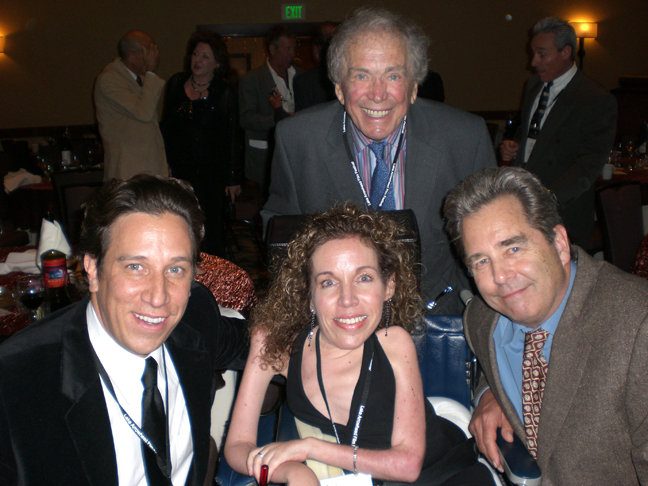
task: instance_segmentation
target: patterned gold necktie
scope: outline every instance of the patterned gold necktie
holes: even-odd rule
[[[542,328],[525,334],[524,350],[522,366],[522,410],[528,450],[535,459],[537,452],[537,431],[542,402],[548,371],[548,364],[542,353],[543,348],[549,333]]]

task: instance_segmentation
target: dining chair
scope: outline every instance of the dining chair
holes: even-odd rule
[[[51,174],[51,179],[55,192],[60,220],[70,243],[73,245],[78,242],[80,235],[81,223],[83,219],[83,206],[91,197],[103,184],[103,169],[90,169],[88,170],[75,170],[55,172]]]
[[[606,260],[625,271],[630,272],[638,249],[643,236],[643,230],[641,192],[640,184],[635,182],[619,183],[607,185],[596,192],[598,217],[602,223],[604,246],[604,256]]]

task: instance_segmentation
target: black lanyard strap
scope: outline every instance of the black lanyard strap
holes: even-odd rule
[[[158,450],[150,439],[145,433],[134,421],[122,406],[117,397],[110,379],[102,363],[93,348],[93,356],[97,370],[104,384],[119,408],[126,423],[140,440],[155,454],[161,457],[161,451]],[[167,428],[166,447],[169,448],[168,423],[168,378],[167,373],[165,352],[163,347],[162,352],[163,365],[165,377],[165,391],[167,411]],[[171,465],[169,460],[167,468],[161,468],[166,478],[171,478]]]
[[[357,444],[359,430],[363,417],[371,381],[373,360],[374,356],[374,350],[372,346],[371,355],[367,368],[367,375],[364,383],[361,397],[361,401],[352,434],[351,446],[356,446]],[[319,386],[336,439],[338,444],[341,444],[337,429],[332,417],[326,396],[322,377],[320,344],[319,337],[319,328],[316,333],[316,356],[317,374]]]

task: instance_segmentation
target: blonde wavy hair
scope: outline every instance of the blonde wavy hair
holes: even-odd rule
[[[310,326],[311,274],[311,259],[315,250],[328,241],[353,237],[358,237],[376,251],[383,282],[393,276],[395,284],[395,292],[391,300],[392,311],[390,325],[402,327],[411,333],[416,329],[420,319],[422,306],[418,288],[418,282],[414,269],[416,264],[411,246],[403,241],[405,230],[385,212],[369,212],[359,209],[351,203],[346,203],[312,217],[288,245],[286,257],[282,261],[265,298],[253,310],[251,318],[251,330],[262,329],[266,336],[265,346],[261,353],[262,363],[278,370],[293,351],[293,344],[297,335]],[[383,328],[386,324],[381,320],[378,328]]]

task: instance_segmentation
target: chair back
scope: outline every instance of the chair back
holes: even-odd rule
[[[643,236],[641,194],[640,184],[632,182],[609,185],[597,191],[597,201],[600,219],[602,223],[604,240],[604,251],[605,259],[625,271],[630,272],[638,249]]]
[[[463,331],[462,316],[426,314],[423,321],[424,331],[413,336],[417,351],[424,392],[425,397],[438,396],[452,398],[470,410],[472,406],[471,399],[471,387],[474,368],[476,362],[470,349],[467,345]]]
[[[60,219],[70,243],[74,244],[78,242],[80,234],[81,223],[83,219],[83,206],[103,184],[103,169],[91,169],[87,170],[78,170],[56,172],[52,174],[51,179],[54,187]]]

